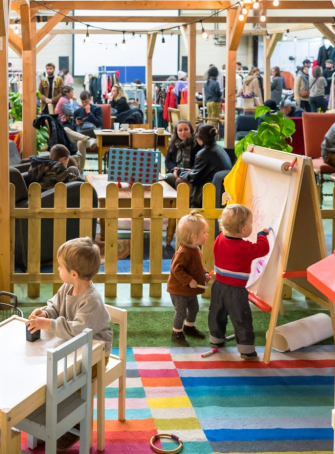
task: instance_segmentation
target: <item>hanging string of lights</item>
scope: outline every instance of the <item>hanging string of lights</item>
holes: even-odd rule
[[[239,6],[239,20],[242,21],[246,20],[246,16],[249,12],[245,5],[250,5],[254,10],[258,10],[260,6],[265,0],[238,0],[237,2],[225,8],[216,11],[210,15],[194,21],[183,24],[184,26],[199,23],[201,26],[202,37],[206,40],[208,40],[209,36],[204,27],[203,22],[219,14],[220,13]],[[125,35],[131,33],[133,38],[135,37],[135,31],[122,31],[115,29],[106,28],[90,24],[88,24],[76,19],[75,16],[69,16],[64,14],[59,11],[53,9],[44,2],[42,2],[35,0],[35,3],[55,13],[67,18],[68,22],[72,21],[81,24],[87,28],[86,35],[82,42],[86,43],[90,41],[89,28],[98,30],[118,33],[122,34],[122,46],[126,46],[126,40]],[[167,32],[176,29],[180,30],[180,25],[175,25],[164,29],[150,30],[151,33],[162,32],[162,43],[165,43],[164,32]],[[266,15],[262,9],[260,16],[260,22],[266,22]],[[279,0],[273,0],[273,7],[279,6]],[[118,43],[98,43],[96,44],[109,45],[113,45],[117,46]],[[18,34],[17,27],[13,31]]]

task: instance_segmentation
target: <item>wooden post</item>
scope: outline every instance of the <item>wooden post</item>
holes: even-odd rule
[[[227,45],[226,80],[225,111],[225,146],[228,148],[234,148],[235,138],[235,116],[236,94],[236,50],[231,50]],[[227,11],[227,31],[226,40],[229,44],[231,41],[235,19],[237,12],[234,8]]]
[[[8,131],[9,127],[8,116],[8,84],[6,83],[8,75],[8,38],[9,8],[8,0],[0,0],[0,79],[2,82],[0,88],[0,105],[3,107],[0,110],[0,154],[1,158],[0,175],[0,230],[1,234],[0,249],[0,289],[6,291],[10,291],[10,219],[9,186],[9,150]]]
[[[152,128],[152,99],[153,95],[152,88],[152,59],[155,46],[156,39],[157,37],[157,33],[153,33],[155,34],[147,35],[147,72],[146,76],[147,90],[147,123],[149,123],[149,128]]]
[[[193,127],[195,128],[196,118],[196,110],[195,106],[196,102],[196,23],[188,25],[189,36],[188,43],[188,118]]]
[[[263,80],[264,90],[264,101],[265,101],[271,97],[271,93],[270,72],[270,57],[268,57],[268,53],[270,42],[270,41],[264,34],[263,38],[264,48],[264,76]]]

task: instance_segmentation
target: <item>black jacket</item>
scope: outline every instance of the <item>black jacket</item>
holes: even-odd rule
[[[135,109],[130,109],[117,115],[116,118],[116,122],[128,124],[142,124],[144,123],[142,110],[139,108],[133,108]]]
[[[331,85],[332,81],[332,77],[335,71],[335,69],[331,70],[327,69],[325,69],[322,74],[325,79],[326,79],[327,83],[327,87],[325,87],[325,95],[329,95],[330,93]]]
[[[317,65],[322,67],[322,69],[325,69],[325,63],[327,59],[331,59],[334,63],[335,59],[335,49],[333,46],[329,46],[328,50],[325,46],[321,46],[319,49],[317,64]]]
[[[89,114],[86,114],[84,107],[79,107],[79,108],[75,110],[73,117],[72,124],[71,126],[73,130],[76,130],[76,118],[81,118],[84,122],[88,122],[94,124],[98,130],[102,128],[102,111],[101,107],[98,106],[93,104],[90,104],[90,108],[91,110]]]
[[[171,150],[169,146],[165,160],[165,163],[167,172],[171,173],[174,168],[177,167],[176,158],[177,154],[177,150]],[[192,147],[191,154],[191,168],[193,168],[195,160],[196,155],[202,148],[196,141],[196,144]]]
[[[63,127],[62,123],[57,119],[58,115],[51,115],[43,114],[34,120],[33,124],[34,128],[38,129],[42,126],[46,126],[46,122],[48,122],[50,126],[50,134],[48,142],[48,149],[51,150],[52,146],[58,144],[62,144],[66,146],[69,150],[71,155],[76,154],[76,149],[74,145],[69,138]]]
[[[116,109],[117,111],[117,115],[123,112],[130,110],[130,107],[125,97],[121,97],[118,101],[113,100],[110,102],[112,109]]]
[[[221,170],[230,170],[232,167],[230,159],[228,155],[222,147],[221,147],[215,143],[211,146],[206,146],[196,154],[194,167],[190,172],[184,171],[180,173],[180,178],[192,183],[190,202],[191,202],[191,207],[202,207],[202,189],[205,184],[212,182],[214,175]]]

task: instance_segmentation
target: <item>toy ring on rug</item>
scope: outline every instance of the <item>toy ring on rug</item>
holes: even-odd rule
[[[150,440],[150,445],[153,450],[158,453],[164,453],[162,454],[173,453],[180,453],[183,447],[183,443],[181,439],[177,436],[173,434],[155,434]],[[161,438],[169,438],[174,440],[179,443],[179,445],[176,449],[172,450],[165,450],[158,448],[154,445],[155,441],[156,441]]]

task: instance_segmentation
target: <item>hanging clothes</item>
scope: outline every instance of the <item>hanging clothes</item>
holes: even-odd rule
[[[287,90],[293,90],[294,88],[294,77],[290,72],[286,71],[282,71],[281,74],[282,77],[284,77],[284,85]]]
[[[335,78],[335,74],[333,74],[330,90],[329,99],[328,109],[331,110],[335,109],[335,82],[334,84]]]
[[[317,64],[317,65],[322,67],[322,69],[325,69],[326,66],[325,65],[326,60],[330,59],[331,60],[335,63],[335,49],[333,46],[329,46],[327,49],[324,45],[320,47],[318,55]]]
[[[163,118],[164,120],[169,121],[168,107],[169,108],[177,108],[176,99],[174,93],[174,86],[172,83],[167,89],[163,113]]]

